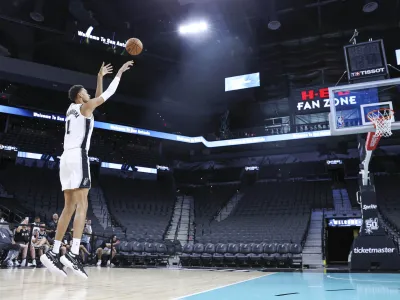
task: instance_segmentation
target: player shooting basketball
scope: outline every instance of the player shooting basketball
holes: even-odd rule
[[[73,85],[69,91],[69,98],[73,102],[67,110],[66,119],[66,126],[64,140],[64,151],[61,157],[60,164],[60,179],[65,199],[65,205],[57,226],[53,249],[40,257],[41,262],[52,272],[65,276],[67,275],[63,268],[65,266],[71,268],[73,272],[82,277],[87,278],[88,276],[83,268],[79,252],[79,248],[85,222],[88,204],[88,193],[91,186],[90,166],[88,156],[94,121],[93,113],[96,108],[106,102],[116,91],[123,73],[132,67],[134,61],[128,61],[121,68],[107,89],[103,94],[103,77],[108,74],[112,73],[112,65],[102,65],[98,75],[96,94],[95,98],[91,99],[86,89],[80,85]],[[75,215],[73,226],[73,240],[71,250],[59,258],[59,251],[62,239],[74,213]]]

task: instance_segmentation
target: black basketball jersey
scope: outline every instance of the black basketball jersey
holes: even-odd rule
[[[21,229],[18,233],[16,230],[15,235],[15,242],[23,243],[27,243],[29,240],[29,230],[25,229]]]

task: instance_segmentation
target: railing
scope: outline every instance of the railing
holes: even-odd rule
[[[323,262],[326,258],[326,250],[325,252],[326,242],[327,237],[326,234],[327,234],[325,228],[326,223],[325,220],[325,209],[323,209],[322,212],[323,213],[322,218],[321,237],[322,245],[321,243],[322,248],[321,250]]]
[[[192,201],[189,206],[189,210],[188,227],[187,242],[191,241],[190,240],[190,236],[192,232],[193,243],[194,242],[195,232],[196,228],[194,223],[195,217],[195,210],[194,199],[192,196]],[[191,218],[191,213],[193,209],[193,221]],[[193,229],[193,233],[192,231]]]
[[[296,133],[316,131],[329,130],[329,122],[319,122],[321,123],[301,124],[278,124],[271,126],[263,126],[255,127],[244,129],[231,131],[229,136],[223,137],[219,137],[220,140],[228,139],[233,138],[243,138],[251,136],[253,137],[262,136],[278,135],[292,133]]]
[[[310,212],[310,219],[309,217],[308,222],[304,233],[301,241],[301,247],[303,248],[306,242],[307,236],[308,236],[308,232],[310,227],[312,215],[312,209]]]
[[[379,206],[378,209],[378,210],[381,216],[381,217],[390,228],[395,232],[397,233],[395,234],[400,234],[400,230],[399,230],[398,226],[389,219],[386,217],[385,212],[384,214],[380,208]]]
[[[378,208],[378,212],[379,212],[378,216],[381,221],[381,222],[386,233],[393,241],[399,253],[400,253],[400,244],[399,246],[400,239],[398,235],[398,231],[394,230],[398,228],[395,225],[393,230],[393,225],[385,216],[380,209],[381,208]]]
[[[111,212],[110,208],[107,203],[106,196],[104,193],[102,193],[103,197],[98,197],[98,202],[100,205],[102,215],[103,219],[103,223],[106,223],[106,227],[120,227],[124,230],[126,230],[126,229],[118,220],[113,217]]]
[[[223,203],[217,212],[215,216],[214,215],[210,221],[210,224],[214,219],[215,221],[218,216],[223,210],[225,207],[227,210],[227,204],[235,197],[237,198],[238,197],[238,193],[236,191],[236,194],[235,194],[228,199],[228,200]]]
[[[182,217],[183,207],[184,200],[184,196],[182,196],[181,209],[180,215],[177,225],[175,232],[174,239],[174,241],[176,241],[178,237],[178,234],[180,227]]]
[[[14,221],[21,222],[24,218],[23,214],[20,212],[11,211],[11,210],[6,207],[2,205],[0,205],[0,208],[3,214],[9,219],[13,219]]]
[[[195,223],[196,217],[196,210],[195,201],[193,197],[193,204],[192,202],[193,208],[193,219],[194,217],[193,222],[193,243],[195,242],[195,238],[197,229],[197,227]],[[190,221],[190,217],[189,215],[189,219]],[[191,222],[190,224],[192,224]],[[190,235],[190,232],[189,233]]]

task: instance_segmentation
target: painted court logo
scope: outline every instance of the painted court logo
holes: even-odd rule
[[[395,249],[396,248],[386,248],[388,247],[382,248],[366,248],[362,247],[360,248],[356,247],[358,248],[354,248],[354,253],[357,254],[385,254],[394,253]]]

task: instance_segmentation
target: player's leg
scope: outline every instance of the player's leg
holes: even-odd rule
[[[67,275],[63,269],[63,265],[60,261],[58,257],[59,251],[60,251],[61,241],[64,236],[76,207],[76,201],[74,195],[74,190],[65,190],[64,193],[65,203],[63,211],[58,221],[55,239],[53,249],[40,257],[41,262],[52,272],[61,275],[65,276]]]
[[[98,248],[96,251],[97,259],[98,257],[97,266],[101,266],[102,260],[103,250],[102,248]]]
[[[73,228],[74,228],[73,235],[73,239],[72,244],[71,251],[68,251],[65,255],[60,258],[62,264],[70,268],[76,274],[84,278],[88,277],[83,267],[82,261],[79,252],[80,243],[84,228],[85,224],[88,202],[87,198],[89,189],[85,188],[81,188],[74,191],[74,196],[73,196],[76,200],[76,208],[74,221]]]
[[[88,205],[88,195],[89,189],[80,189],[79,192],[79,197],[77,197],[76,208],[75,216],[73,226],[74,230],[73,235],[73,242],[71,252],[76,255],[79,254],[79,248],[85,225],[86,218]]]

